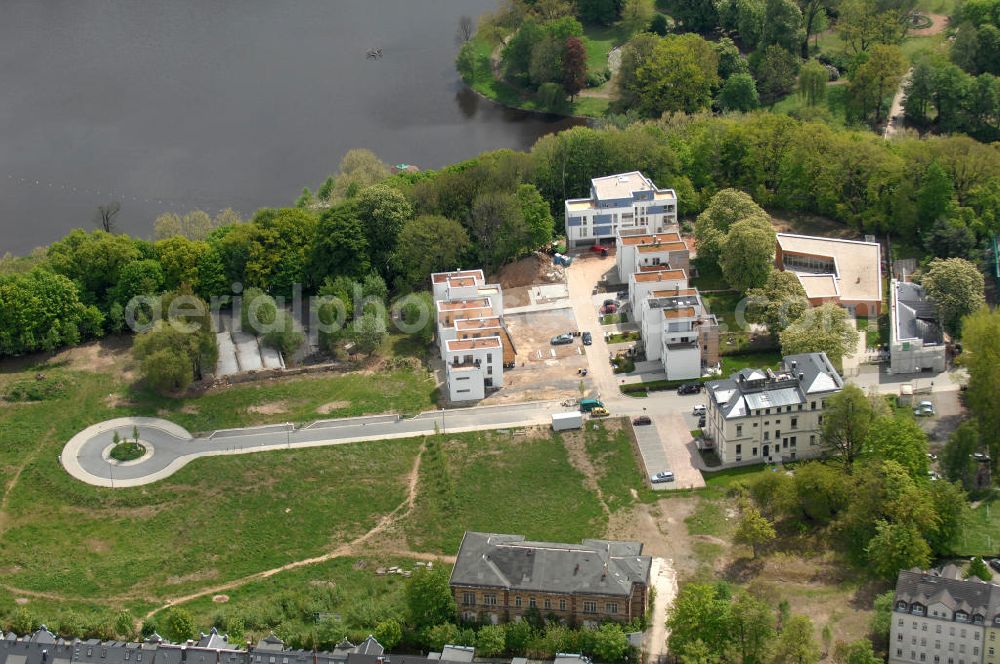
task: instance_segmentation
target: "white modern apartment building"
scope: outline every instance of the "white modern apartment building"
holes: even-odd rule
[[[703,375],[707,369],[719,362],[719,328],[715,316],[708,312],[697,289],[687,287],[654,291],[644,300],[636,313],[646,357],[648,361],[661,360],[667,380],[683,380],[697,378]]]
[[[445,377],[450,401],[482,400],[490,390],[502,387],[504,367],[514,365],[513,346],[503,321],[503,307],[502,288],[497,284],[487,284],[482,269],[432,274],[432,290],[436,311],[438,347],[445,365]]]
[[[890,372],[895,374],[926,372],[940,373],[946,370],[946,347],[936,308],[927,298],[923,288],[915,283],[893,280],[891,284],[890,323]]]
[[[689,272],[689,250],[678,232],[671,231],[655,234],[619,231],[616,240],[616,265],[618,277],[621,282],[627,282],[630,276],[644,267],[663,265]]]
[[[893,607],[889,649],[889,664],[995,664],[999,660],[997,634],[1000,630],[1000,586],[984,582],[975,577],[963,580],[960,568],[948,564],[941,570],[923,571],[916,569],[900,572],[897,579]]]
[[[639,312],[643,303],[655,291],[684,289],[688,288],[688,278],[685,271],[677,269],[672,269],[666,264],[642,267],[628,277],[629,302],[631,309],[635,314],[637,322],[641,315]]]
[[[723,380],[707,382],[707,411],[701,446],[706,449],[714,449],[724,466],[770,463],[820,456],[824,451],[821,438],[822,420],[826,399],[843,389],[844,382],[824,352],[785,356],[778,371],[753,369],[744,369]]]
[[[677,228],[677,197],[673,189],[660,189],[648,178],[638,171],[591,179],[590,197],[586,198],[565,200],[565,228],[568,248],[573,248],[599,244],[613,244],[618,233],[633,230],[644,233],[660,233]]]

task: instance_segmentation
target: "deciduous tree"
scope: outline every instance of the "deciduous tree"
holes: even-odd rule
[[[948,333],[955,337],[961,336],[963,318],[979,310],[985,305],[984,288],[984,277],[976,265],[962,258],[936,259],[931,262],[921,282],[937,310],[944,328]]]
[[[697,34],[688,33],[681,35],[668,35],[657,43],[649,59],[641,64],[636,71],[636,84],[640,91],[638,110],[646,116],[657,117],[665,112],[676,111],[692,113],[707,107],[711,100],[714,87],[718,84],[718,57],[711,45]]]
[[[776,234],[769,220],[755,216],[738,221],[731,226],[723,243],[719,263],[726,281],[735,289],[742,291],[763,286],[773,268]]]
[[[808,309],[795,321],[779,334],[782,351],[785,355],[814,352],[825,352],[832,363],[838,367],[842,366],[843,357],[852,357],[856,352],[859,335],[854,322],[847,311],[835,303],[825,303],[817,307]]]
[[[587,57],[585,48],[579,37],[568,37],[564,46],[562,67],[563,77],[562,83],[566,92],[572,100],[587,84]]]
[[[726,79],[717,98],[717,102],[721,110],[728,111],[748,112],[759,107],[760,103],[754,79],[747,73],[736,73]]]
[[[771,335],[775,337],[794,321],[799,319],[809,306],[808,299],[799,279],[793,272],[772,270],[769,274],[765,283],[761,288],[753,288],[747,291],[747,299],[748,305],[746,311],[747,320],[752,323],[762,324],[766,326]]]
[[[853,461],[862,454],[875,416],[875,411],[869,399],[860,388],[852,384],[847,384],[841,391],[827,398],[824,410],[822,429],[822,442],[832,453],[841,457],[846,470],[850,471]]]

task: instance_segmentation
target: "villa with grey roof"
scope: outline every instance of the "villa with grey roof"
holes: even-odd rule
[[[820,456],[825,451],[821,443],[821,425],[826,399],[842,390],[844,382],[824,352],[784,356],[778,370],[743,369],[726,379],[706,383],[708,399],[705,424],[699,446],[716,452],[723,466],[731,466],[795,460]]]
[[[597,244],[614,244],[617,234],[630,232],[654,234],[677,230],[677,197],[674,190],[659,188],[647,177],[638,171],[591,179],[590,197],[565,200],[565,228],[568,247],[573,248],[591,246]]]
[[[894,279],[891,283],[890,326],[890,371],[894,374],[916,373],[926,371],[940,373],[946,370],[946,350],[944,337],[935,305],[927,297],[922,286],[909,282]]]
[[[889,664],[998,664],[1000,624],[1000,586],[982,581],[976,577],[963,578],[962,570],[954,565],[947,565],[940,569],[925,571],[916,568],[899,572],[896,584],[890,633]]]
[[[595,626],[606,620],[625,622],[646,613],[652,558],[642,554],[643,544],[638,542],[603,540],[584,540],[579,544],[528,541],[519,535],[466,532],[450,580],[450,584],[461,619],[495,623],[518,621],[529,611],[536,611],[543,617],[553,616],[568,625]]]

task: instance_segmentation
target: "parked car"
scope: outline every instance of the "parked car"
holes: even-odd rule
[[[603,306],[617,306],[617,303],[615,299],[606,299],[602,302]]]
[[[706,412],[706,406],[703,404],[699,404],[694,406],[692,410],[692,414],[696,416],[704,416]]]
[[[934,416],[935,411],[933,403],[929,401],[921,401],[915,409],[914,407],[914,415],[919,417],[926,416]]]
[[[629,293],[626,289],[625,291],[619,291],[616,295],[617,299],[620,300],[627,300],[629,297]]]
[[[648,416],[640,416],[633,419],[632,424],[636,426],[647,425],[651,425],[651,418]]]
[[[673,472],[669,471],[661,471],[651,476],[651,483],[658,483],[673,482],[675,478]]]
[[[592,344],[592,336],[591,332],[587,331],[582,333],[581,338],[583,344],[588,346]]]
[[[564,333],[554,337],[550,340],[551,345],[563,345],[572,344],[574,338],[572,334],[568,333]]]
[[[934,471],[928,471],[928,478],[932,481],[936,481],[940,479],[940,477],[938,473]]]
[[[929,461],[936,461],[938,457],[937,456],[936,454],[931,453],[927,453],[927,457]]]
[[[698,428],[702,428],[705,427],[706,423],[706,419],[704,415],[703,415],[699,418],[698,423]]]
[[[602,407],[594,407],[590,412],[592,418],[608,417],[610,413],[606,408]]]
[[[993,558],[988,561],[989,566],[996,571],[1000,572],[1000,559]]]
[[[617,305],[613,303],[611,304],[606,304],[601,306],[599,310],[600,314],[614,314],[617,310]]]
[[[990,457],[986,454],[982,453],[974,453],[970,456],[976,461],[981,463],[985,463],[990,461]]]
[[[677,388],[677,394],[682,395],[692,394],[696,394],[700,393],[702,388],[702,384],[697,382],[690,383],[685,383],[681,385]]]
[[[591,251],[598,253],[603,257],[606,257],[608,254],[608,248],[598,244],[596,244],[591,247]]]

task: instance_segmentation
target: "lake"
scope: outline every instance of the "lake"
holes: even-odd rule
[[[259,207],[291,204],[305,185],[315,189],[352,147],[369,147],[388,163],[408,163],[431,169],[497,148],[527,149],[540,136],[577,122],[502,108],[473,94],[462,85],[452,63],[458,49],[456,34],[460,15],[477,16],[494,8],[495,0],[172,0],[154,3],[101,0],[4,0],[0,43],[0,252],[24,253],[55,240],[74,227],[92,228],[96,205],[120,200],[119,230],[148,238],[157,213],[201,208],[211,213],[228,206],[247,214]],[[367,50],[381,47],[383,58],[368,59]]]

